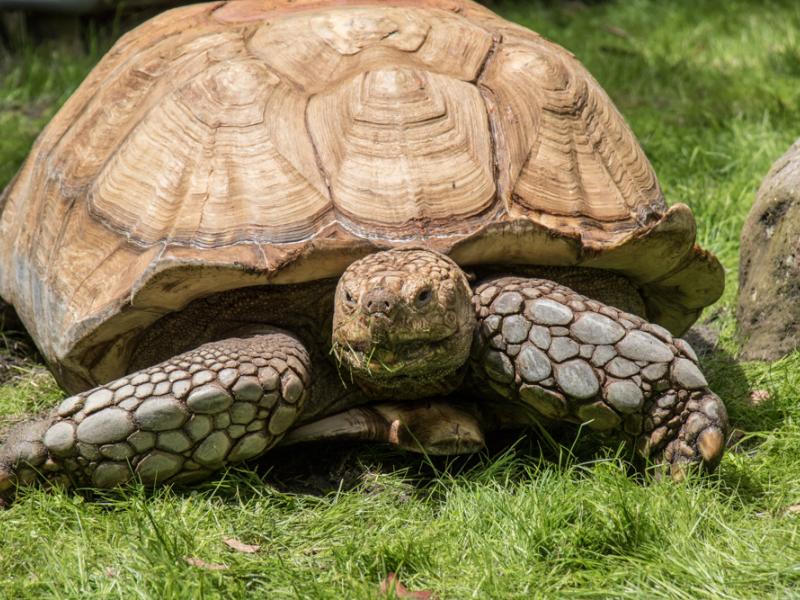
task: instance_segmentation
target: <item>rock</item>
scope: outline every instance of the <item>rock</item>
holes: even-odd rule
[[[581,406],[577,411],[577,415],[584,423],[588,423],[588,427],[597,431],[605,431],[616,428],[621,422],[621,418],[610,408],[601,401],[598,401],[590,404]]]
[[[162,398],[152,398],[143,402],[136,411],[135,416],[137,423],[141,429],[151,431],[160,431],[174,429],[181,426],[188,419],[188,414],[186,408],[176,398],[166,397]]]
[[[495,299],[491,306],[491,311],[496,314],[505,315],[516,313],[520,311],[524,300],[523,296],[517,292],[512,291],[510,292],[503,292]]]
[[[677,358],[672,365],[672,380],[680,387],[690,390],[704,388],[708,385],[706,380],[699,368],[690,360],[682,358]]]
[[[541,325],[565,325],[571,322],[573,315],[571,309],[564,305],[549,299],[544,298],[528,301],[526,305],[525,313],[530,319]]]
[[[253,433],[242,438],[231,451],[228,457],[229,462],[237,462],[249,459],[258,455],[264,451],[271,438],[263,433]]]
[[[557,362],[562,362],[579,354],[579,347],[577,343],[568,337],[559,337],[552,340],[548,353],[553,360]]]
[[[521,378],[530,383],[536,383],[549,376],[551,372],[551,363],[546,354],[531,344],[525,344],[520,351],[516,358],[516,364]]]
[[[105,444],[124,440],[134,429],[134,423],[129,413],[122,409],[114,407],[104,409],[85,418],[77,428],[77,437],[82,442],[92,444]]]
[[[527,338],[531,325],[530,321],[522,315],[514,314],[503,319],[502,324],[502,334],[506,342],[516,344],[523,342]]]
[[[225,432],[217,431],[208,436],[198,447],[192,456],[195,461],[201,464],[212,467],[218,466],[224,461],[227,454],[231,447],[231,441]]]
[[[209,414],[215,414],[227,409],[232,404],[233,399],[229,393],[223,388],[217,384],[213,384],[204,385],[196,389],[190,393],[186,403],[191,412]]]
[[[530,330],[529,335],[529,340],[535,344],[539,348],[543,350],[547,350],[551,342],[551,337],[548,328],[540,325],[533,325]]]
[[[98,488],[111,488],[122,484],[130,479],[131,475],[131,470],[127,463],[123,462],[116,462],[104,461],[99,464],[94,471],[92,478],[93,485]]]
[[[43,442],[50,452],[58,456],[65,456],[69,455],[74,451],[76,439],[75,438],[75,426],[71,423],[67,421],[59,421],[50,427],[44,435]]]
[[[595,373],[591,366],[585,361],[581,359],[576,359],[557,365],[554,368],[556,381],[563,392],[569,396],[578,399],[587,399],[596,395],[599,390],[599,382]]]
[[[511,383],[514,379],[514,368],[509,358],[501,352],[491,350],[486,353],[484,360],[484,368],[487,374],[493,379],[502,383]]]
[[[154,450],[148,454],[140,461],[136,467],[136,472],[142,480],[147,483],[154,483],[163,481],[179,472],[183,464],[183,458],[170,453]]]
[[[610,345],[619,341],[625,334],[625,329],[620,325],[606,316],[597,313],[589,312],[581,315],[570,328],[571,334],[584,343],[599,345]]]
[[[797,241],[800,236],[800,139],[773,166],[761,185],[742,231],[740,249],[739,289],[737,316],[743,358],[747,360],[774,360],[800,347],[800,249]]]
[[[634,330],[629,332],[625,336],[617,345],[617,349],[622,356],[635,361],[639,360],[651,362],[669,362],[674,356],[671,349],[665,344],[652,335],[643,331]]]
[[[606,388],[606,399],[608,403],[620,412],[626,414],[637,412],[642,407],[644,400],[644,396],[641,389],[635,384],[629,381],[616,381],[609,384]]]

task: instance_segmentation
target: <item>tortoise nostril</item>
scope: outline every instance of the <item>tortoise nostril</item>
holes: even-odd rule
[[[364,305],[365,311],[369,314],[374,314],[381,313],[388,314],[392,311],[396,304],[396,298],[394,294],[384,289],[378,288],[367,293],[364,299]]]

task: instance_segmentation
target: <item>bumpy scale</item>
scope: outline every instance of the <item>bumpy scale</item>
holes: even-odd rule
[[[15,434],[28,440],[13,446],[16,456],[0,458],[15,467],[17,478],[22,482],[31,482],[39,471],[49,480],[69,484],[89,484],[101,488],[113,487],[128,480],[134,475],[146,483],[188,483],[202,479],[225,464],[232,464],[258,456],[276,443],[291,425],[302,408],[308,394],[310,365],[309,356],[302,344],[290,334],[276,331],[246,338],[232,338],[204,345],[160,364],[64,400],[52,416],[35,422]],[[8,477],[0,482],[0,492],[14,482]]]
[[[485,281],[476,288],[474,301],[480,319],[471,356],[476,378],[498,396],[528,405],[545,418],[583,423],[598,431],[622,430],[643,456],[670,463],[677,474],[681,463],[698,460],[711,469],[715,467],[722,455],[727,424],[726,410],[720,399],[709,390],[706,380],[697,365],[697,355],[683,339],[674,338],[665,328],[647,322],[639,317],[589,299],[553,282],[512,276]]]

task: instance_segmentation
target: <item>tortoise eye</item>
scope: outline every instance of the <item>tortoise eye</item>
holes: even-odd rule
[[[344,295],[345,300],[346,304],[351,305],[351,306],[355,305],[355,300],[352,294],[347,290],[345,290]]]
[[[432,298],[432,292],[430,288],[425,288],[419,291],[415,299],[415,302],[418,307],[422,307],[429,303]]]

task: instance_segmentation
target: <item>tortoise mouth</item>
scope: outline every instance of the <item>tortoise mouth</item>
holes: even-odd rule
[[[381,382],[381,386],[391,386],[394,390],[408,383],[414,387],[418,387],[422,381],[438,380],[452,374],[466,363],[471,346],[472,332],[470,328],[460,328],[449,334],[430,338],[388,341],[377,341],[373,339],[352,341],[335,336],[332,349],[337,360],[340,370],[344,370],[363,381]]]

